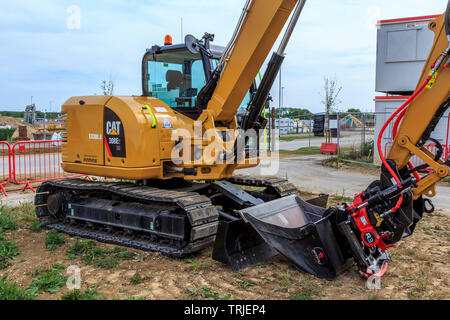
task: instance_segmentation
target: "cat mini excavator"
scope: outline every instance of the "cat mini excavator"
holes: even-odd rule
[[[252,167],[259,165],[259,134],[248,134],[263,129],[267,122],[261,115],[263,107],[267,102],[270,90],[284,58],[284,51],[305,4],[306,0],[247,0],[236,30],[226,48],[212,45],[213,35],[207,33],[200,40],[190,35],[186,36],[185,43],[173,45],[168,35],[163,46],[154,46],[145,53],[142,63],[142,80],[143,92],[142,96],[87,96],[70,98],[62,107],[65,123],[62,145],[62,168],[68,172],[120,179],[115,182],[70,179],[47,181],[38,188],[35,200],[37,216],[46,226],[69,234],[180,257],[214,245],[213,257],[237,270],[280,253],[303,271],[324,279],[332,279],[355,262],[363,276],[381,275],[385,272],[389,258],[386,249],[410,234],[424,213],[433,210],[431,201],[423,196],[433,197],[436,183],[447,176],[449,162],[441,161],[442,147],[433,155],[423,147],[449,103],[450,72],[448,68],[450,31],[449,10],[428,25],[435,34],[435,40],[416,92],[388,121],[382,131],[396,117],[393,128],[395,139],[387,157],[380,151],[383,163],[381,178],[355,197],[354,202],[326,209],[326,196],[306,201],[300,198],[295,187],[286,180],[273,177],[232,176],[236,169]],[[260,84],[256,87],[254,79],[290,16],[290,20],[277,52],[273,53]],[[414,168],[409,160],[412,155],[420,157],[426,165]],[[239,124],[236,117],[238,108],[246,105],[246,112]]]

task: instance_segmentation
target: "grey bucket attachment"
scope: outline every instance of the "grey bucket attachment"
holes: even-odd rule
[[[215,260],[231,266],[232,270],[236,272],[249,266],[265,260],[278,254],[278,252],[269,246],[251,226],[243,221],[243,218],[230,221],[221,221],[220,220],[212,257]]]
[[[293,195],[241,210],[240,213],[243,219],[251,225],[265,241],[268,245],[287,258],[303,271],[323,279],[332,280],[353,263],[353,259],[343,252],[339,243],[342,243],[337,230],[333,225],[331,215],[327,215],[327,209],[307,203],[297,196]]]
[[[212,258],[217,261],[230,265],[233,271],[238,271],[252,265],[278,255],[278,252],[269,245],[249,223],[247,223],[242,219],[227,215],[219,211],[219,213],[222,219],[219,224],[213,251]],[[325,208],[328,200],[328,195],[323,194],[318,197],[307,200],[307,202]]]

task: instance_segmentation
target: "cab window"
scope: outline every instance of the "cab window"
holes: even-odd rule
[[[149,78],[148,89],[153,97],[157,98],[163,101],[173,108],[188,107],[195,107],[195,101],[197,96],[201,89],[206,84],[205,75],[201,59],[194,59],[187,57],[180,57],[177,59],[172,59],[174,62],[148,60],[148,70]]]

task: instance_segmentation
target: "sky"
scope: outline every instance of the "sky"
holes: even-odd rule
[[[81,0],[16,0],[0,2],[0,110],[22,111],[31,100],[37,105],[38,110],[59,111],[62,104],[71,96],[101,94],[101,82],[111,78],[115,85],[115,95],[141,95],[141,60],[146,49],[156,44],[162,44],[165,34],[172,34],[175,43],[182,42],[183,35],[191,34],[199,38],[206,32],[215,34],[215,44],[226,45],[230,38],[246,0],[99,0],[95,1]],[[358,108],[368,112],[374,109],[377,20],[438,14],[444,12],[448,0],[308,0],[286,51],[286,56],[282,69],[283,107],[307,108],[314,112],[322,112],[324,108],[321,103],[324,77],[335,77],[342,88],[338,109]],[[273,106],[279,106],[278,79],[271,92],[274,99]],[[180,29],[183,20],[183,34]],[[278,40],[274,47],[274,52],[277,48]]]

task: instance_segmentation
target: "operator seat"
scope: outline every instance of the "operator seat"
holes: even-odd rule
[[[184,83],[183,79],[183,75],[180,71],[174,70],[168,70],[166,74],[167,88],[168,92],[169,91],[179,88],[181,90],[182,87]]]

